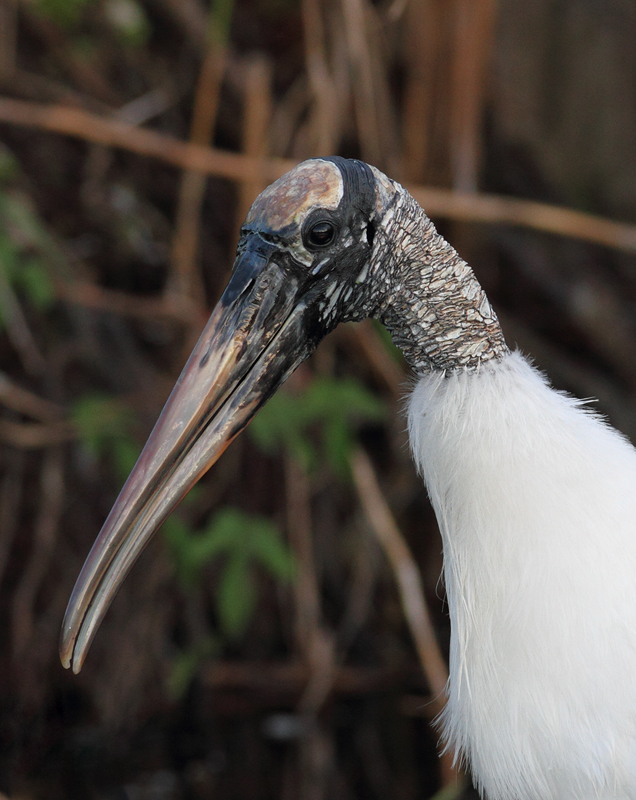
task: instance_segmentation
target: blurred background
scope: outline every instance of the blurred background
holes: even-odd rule
[[[598,408],[636,442],[636,122],[636,2],[623,0],[208,0],[0,0],[0,792],[12,800],[188,800],[192,798],[339,800],[449,798],[472,792],[447,756],[439,759],[432,720],[439,711],[449,634],[441,575],[441,545],[434,516],[409,457],[401,400],[413,379],[379,325],[341,326],[296,373],[172,516],[136,565],[113,604],[79,677],[62,670],[56,645],[64,608],[83,561],[231,270],[240,223],[256,194],[300,159],[331,154],[363,158],[407,185],[477,274],[501,318],[509,342],[529,354],[559,388],[599,400]],[[400,577],[416,568],[420,578],[407,587]]]

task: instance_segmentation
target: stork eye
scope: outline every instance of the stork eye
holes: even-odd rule
[[[336,234],[336,227],[330,222],[322,220],[316,223],[309,229],[306,238],[307,245],[316,248],[323,248],[331,244],[335,238]]]

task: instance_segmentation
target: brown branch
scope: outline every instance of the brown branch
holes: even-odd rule
[[[17,0],[0,0],[0,79],[6,81],[12,78],[16,71],[17,39]]]
[[[14,538],[19,526],[20,516],[20,510],[24,481],[25,456],[22,452],[5,455],[5,473],[0,490],[0,584],[7,566]]]
[[[37,519],[31,554],[14,595],[12,609],[12,626],[13,656],[17,663],[32,638],[35,601],[42,581],[46,573],[55,544],[59,520],[62,512],[64,495],[63,454],[61,449],[57,448],[48,452],[42,464],[40,513]]]
[[[287,454],[285,466],[288,526],[290,542],[296,555],[297,575],[294,583],[297,645],[308,668],[309,677],[297,705],[297,712],[304,718],[305,734],[301,741],[299,754],[301,782],[299,795],[308,800],[324,800],[333,758],[331,743],[316,717],[333,689],[336,667],[335,637],[322,621],[319,589],[315,566],[311,534],[311,517],[309,481],[304,469]]]
[[[362,0],[342,0],[344,24],[347,37],[350,63],[352,74],[354,106],[358,135],[364,158],[374,164],[381,164],[383,155],[380,134],[381,125],[378,116],[377,100],[373,77],[372,61],[369,46],[365,7]]]
[[[382,491],[373,467],[368,457],[361,449],[352,456],[352,468],[355,485],[366,517],[392,567],[398,586],[405,615],[414,640],[417,652],[436,704],[443,708],[448,672],[438,645],[425,601],[419,570],[407,544],[399,530]]]
[[[249,689],[288,694],[301,694],[310,679],[310,669],[304,661],[275,662],[235,661],[217,660],[203,666],[200,677],[206,686],[217,689]],[[373,668],[345,665],[336,667],[334,674],[333,690],[343,694],[364,694],[393,687],[405,680],[416,678],[403,669],[387,668]]]
[[[84,281],[65,283],[59,282],[56,286],[57,295],[64,301],[83,307],[141,319],[154,319],[163,318],[192,326],[194,321],[201,329],[205,323],[206,315],[200,307],[186,298],[172,296],[164,298],[142,297],[114,290],[107,289]]]
[[[267,134],[272,112],[272,69],[271,60],[260,55],[249,59],[245,65],[243,137],[242,148],[245,154],[255,157],[267,156],[268,151],[268,141]],[[243,222],[255,197],[266,187],[267,182],[259,173],[255,173],[250,181],[241,182],[239,189],[238,217],[237,232]]]
[[[172,262],[173,272],[166,284],[166,295],[174,294],[191,298],[204,296],[200,279],[197,272],[197,259],[199,247],[200,219],[207,178],[205,174],[193,169],[186,169],[182,176],[178,195],[175,230],[172,251]],[[207,148],[211,140],[218,110],[221,86],[226,60],[226,48],[211,37],[201,68],[196,86],[190,136],[190,143]]]
[[[404,172],[408,180],[415,182],[426,179],[433,135],[434,117],[433,111],[435,94],[433,84],[436,64],[443,46],[443,15],[439,2],[409,2],[402,10],[397,4],[401,0],[394,0],[394,5],[389,11],[391,17],[405,11],[404,33],[406,69],[404,77],[404,99],[402,113],[402,126],[404,141]]]
[[[448,671],[438,644],[425,600],[419,569],[391,513],[370,460],[361,449],[353,455],[351,462],[354,481],[366,517],[390,563],[397,583],[406,620],[412,635],[420,662],[432,694],[430,704],[432,709],[439,712],[445,704],[445,689],[448,678]],[[440,769],[442,785],[447,786],[457,783],[459,775],[450,753],[442,752],[440,756]]]
[[[451,108],[450,119],[451,162],[453,187],[457,190],[476,193],[481,151],[481,124],[488,77],[488,67],[491,57],[497,0],[455,0],[455,39],[452,54]]]
[[[45,370],[45,361],[38,348],[18,299],[8,279],[5,270],[0,268],[0,307],[7,331],[7,335],[22,361],[25,370],[32,375],[39,375]]]
[[[370,320],[366,320],[360,323],[351,323],[344,325],[337,329],[351,343],[362,353],[373,371],[393,394],[401,396],[404,392],[406,376],[405,372],[396,361],[392,358]]]
[[[73,425],[67,422],[61,422],[48,424],[32,423],[19,423],[2,419],[0,423],[0,442],[21,449],[38,449],[50,447],[77,438],[78,434]]]
[[[152,157],[177,167],[238,181],[251,180],[254,171],[261,170],[264,177],[269,181],[274,180],[295,166],[295,161],[278,158],[261,159],[188,143],[150,130],[139,128],[117,120],[107,119],[83,110],[56,105],[50,106],[2,97],[0,101],[0,121],[66,135],[110,147],[118,147],[148,157]]]
[[[327,155],[332,153],[337,145],[340,111],[336,88],[327,63],[327,55],[323,14],[324,5],[317,0],[302,0],[301,7],[305,47],[304,47],[306,71],[314,103],[311,115],[309,153],[313,155]]]
[[[598,216],[570,209],[532,201],[495,195],[463,193],[442,189],[412,186],[407,186],[408,190],[430,216],[462,221],[521,226],[595,243],[632,253],[636,253],[636,225],[614,221]]]
[[[60,406],[41,397],[19,386],[5,373],[0,370],[0,403],[22,414],[46,421],[60,420],[64,415],[64,409]]]
[[[295,166],[296,161],[279,158],[259,158],[186,143],[150,130],[138,128],[77,109],[58,106],[49,106],[0,97],[0,122],[35,128],[113,147],[117,147],[179,167],[238,181],[251,181],[255,172],[267,180],[274,180]],[[582,240],[631,253],[636,253],[636,225],[612,221],[602,217],[548,204],[496,195],[460,193],[445,189],[415,186],[406,187],[432,218],[443,218],[472,222],[521,226]]]

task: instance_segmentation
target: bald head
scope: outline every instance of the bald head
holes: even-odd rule
[[[291,226],[299,226],[307,215],[317,207],[335,211],[339,205],[344,193],[344,187],[342,175],[339,169],[333,162],[315,159],[302,163],[272,184],[260,194],[250,209],[245,222],[247,227],[266,228],[272,231],[283,231]]]

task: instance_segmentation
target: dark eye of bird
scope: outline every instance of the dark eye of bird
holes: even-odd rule
[[[336,228],[331,222],[325,221],[319,221],[312,226],[309,230],[306,238],[307,244],[315,248],[322,248],[331,244],[335,238],[336,234]]]

